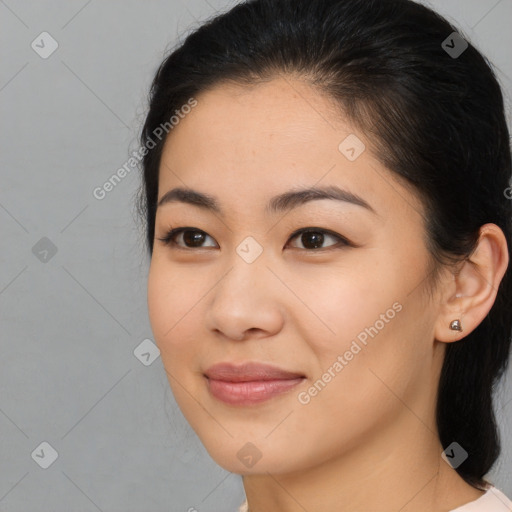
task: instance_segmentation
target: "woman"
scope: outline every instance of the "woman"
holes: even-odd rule
[[[201,26],[163,61],[153,81],[149,109],[141,137],[144,153],[140,210],[145,219],[151,264],[148,279],[148,308],[152,328],[176,402],[214,460],[225,469],[242,475],[247,501],[240,510],[261,511],[499,511],[512,510],[511,500],[484,478],[501,453],[491,391],[507,367],[512,325],[512,279],[509,264],[512,235],[512,204],[507,193],[511,177],[511,158],[501,90],[486,60],[446,21],[426,7],[406,0],[255,0],[238,5]]]

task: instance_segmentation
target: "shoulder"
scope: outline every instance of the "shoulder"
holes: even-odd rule
[[[246,499],[240,506],[237,512],[248,512],[248,504]]]
[[[490,485],[485,493],[481,497],[474,501],[452,510],[451,512],[512,512],[512,502],[504,493],[494,486]]]

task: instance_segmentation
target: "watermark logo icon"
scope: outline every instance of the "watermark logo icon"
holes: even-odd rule
[[[461,445],[456,442],[452,442],[441,454],[442,458],[453,468],[455,469],[461,465],[468,457],[468,454]]]
[[[365,148],[365,144],[354,134],[350,134],[339,144],[338,149],[349,161],[354,161],[364,152]]]
[[[57,248],[50,239],[46,237],[42,237],[32,248],[32,253],[43,263],[47,263],[57,252]]]
[[[58,452],[47,442],[45,441],[41,443],[35,448],[31,454],[32,459],[43,469],[46,469],[52,465],[58,457]]]
[[[263,251],[263,247],[251,236],[244,239],[238,246],[236,250],[237,254],[245,261],[249,264],[253,262],[260,256]]]
[[[150,366],[160,355],[160,351],[156,345],[149,339],[145,339],[134,349],[133,354],[142,364],[146,366]]]
[[[31,44],[32,49],[43,59],[49,58],[57,49],[59,44],[48,32],[44,31],[34,39]]]
[[[460,34],[456,32],[453,32],[442,42],[441,47],[454,59],[458,58],[469,46],[466,40],[462,38]]]
[[[251,468],[262,458],[262,454],[260,450],[251,442],[247,442],[237,453],[238,458],[246,467]]]

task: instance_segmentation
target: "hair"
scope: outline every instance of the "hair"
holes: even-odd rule
[[[449,55],[441,44],[457,29],[428,7],[406,0],[248,0],[206,21],[164,58],[152,82],[149,97],[149,109],[139,139],[144,146],[158,128],[192,97],[228,82],[248,86],[283,75],[300,78],[335,101],[345,117],[367,135],[376,158],[417,193],[424,207],[425,239],[434,270],[469,259],[479,240],[479,228],[486,223],[498,224],[505,235],[510,256],[512,244],[512,201],[505,196],[511,181],[511,155],[502,92],[489,62],[471,44],[457,57]],[[508,365],[512,328],[512,274],[509,266],[500,284],[494,305],[479,326],[462,340],[447,344],[437,395],[436,423],[443,448],[456,441],[468,452],[468,457],[456,470],[468,484],[481,489],[488,483],[484,478],[501,453],[500,439],[493,407],[493,393]],[[142,159],[142,182],[136,206],[144,221],[147,246],[151,258],[153,251],[159,167],[165,136]]]

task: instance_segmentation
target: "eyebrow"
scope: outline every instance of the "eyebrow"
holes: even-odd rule
[[[353,204],[364,208],[378,216],[377,213],[364,199],[357,195],[334,185],[329,186],[295,189],[286,192],[271,198],[266,207],[266,213],[273,214],[291,210],[311,201],[316,200],[329,199]],[[222,216],[224,215],[218,200],[211,195],[188,188],[173,188],[164,194],[158,202],[157,208],[165,204],[176,202],[180,202],[197,206],[203,209],[217,213]]]

